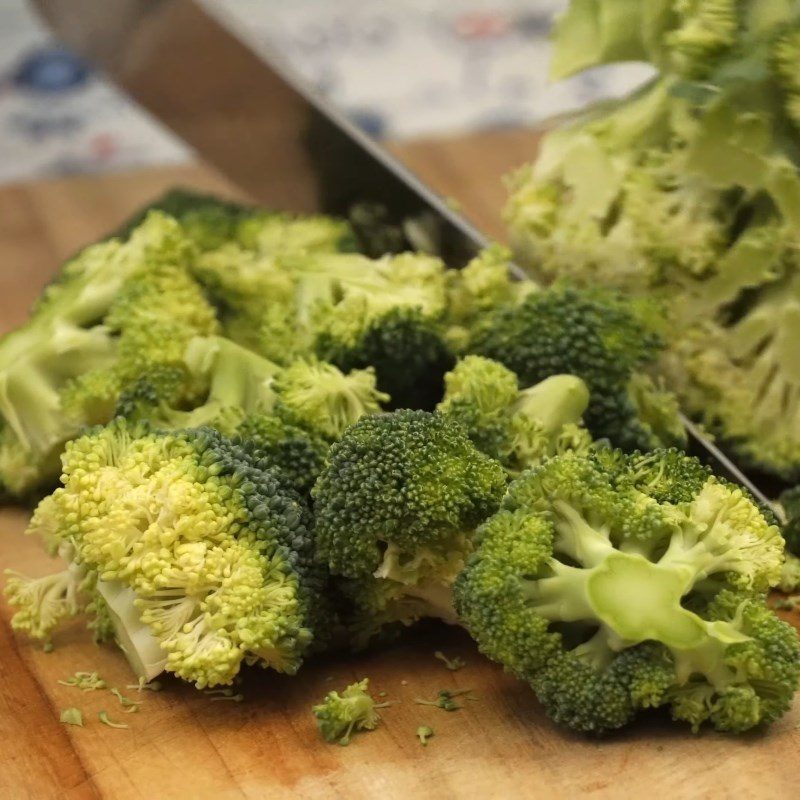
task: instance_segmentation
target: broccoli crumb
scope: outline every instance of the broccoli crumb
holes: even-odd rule
[[[111,687],[110,692],[119,700],[120,704],[124,709],[124,713],[136,713],[139,709],[139,704],[122,695],[119,689]]]
[[[45,653],[49,653],[53,652],[54,648],[52,641],[47,640],[49,641],[44,642],[42,648],[43,652]]]
[[[464,707],[456,702],[454,698],[469,695],[472,691],[469,689],[453,692],[449,690],[440,690],[436,699],[431,701],[419,699],[415,699],[415,703],[422,705],[437,707],[449,712],[455,711]],[[474,701],[478,698],[472,697],[464,697],[464,699]]]
[[[437,651],[433,654],[435,658],[443,662],[446,668],[451,671],[457,671],[466,666],[466,662],[458,656],[451,659],[447,657],[442,651]]]
[[[380,720],[377,710],[393,704],[389,702],[376,703],[368,692],[369,682],[366,678],[349,686],[340,694],[334,691],[328,693],[322,703],[314,706],[313,710],[321,734],[327,742],[337,742],[343,746],[349,745],[353,731],[363,730],[368,731],[376,728]]]
[[[60,717],[60,722],[71,725],[83,727],[83,717],[82,712],[77,708],[72,707],[62,710]]]
[[[107,685],[97,672],[91,672],[79,671],[66,680],[57,680],[60,685],[75,687],[84,691],[92,691],[106,689]]]
[[[159,681],[153,681],[147,682],[143,676],[137,684],[126,685],[126,689],[136,690],[140,692],[146,690],[156,692],[161,691],[163,687]]]
[[[112,728],[123,729],[127,729],[130,727],[124,723],[120,723],[112,721],[109,717],[107,711],[103,710],[98,713],[98,718],[100,722],[107,726]]]
[[[430,727],[426,725],[418,727],[416,731],[416,735],[420,742],[421,746],[427,746],[429,739],[435,735],[434,730]]]

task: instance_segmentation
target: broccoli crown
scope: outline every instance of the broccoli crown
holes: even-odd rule
[[[475,328],[469,347],[472,352],[500,362],[514,372],[525,385],[537,383],[553,375],[568,374],[582,379],[591,394],[585,417],[586,425],[595,438],[608,438],[614,445],[626,449],[646,448],[654,446],[655,428],[637,415],[637,404],[629,389],[631,379],[656,359],[661,347],[660,337],[643,319],[635,305],[608,291],[557,286],[550,289],[531,293],[517,306],[505,306],[490,314]]]
[[[235,239],[239,222],[257,212],[248,206],[235,202],[181,188],[175,188],[170,190],[135,214],[128,220],[113,234],[114,238],[127,240],[135,229],[143,222],[152,211],[157,211],[176,219],[200,250],[209,250]]]
[[[109,421],[121,391],[148,372],[179,365],[184,345],[192,335],[214,333],[217,324],[214,313],[187,272],[194,250],[175,220],[153,211],[125,242],[113,240],[89,247],[64,266],[58,279],[47,288],[36,305],[29,323],[0,340],[0,413],[4,422],[0,445],[0,479],[14,494],[57,476],[57,454],[64,441],[75,435],[82,425]],[[169,381],[169,390],[177,400],[191,400],[199,387]],[[27,469],[14,469],[23,460]]]
[[[763,593],[780,578],[783,540],[740,489],[710,475],[696,460],[675,451],[627,455],[619,451],[601,451],[588,455],[562,454],[513,482],[501,509],[478,530],[474,554],[455,584],[456,609],[484,652],[530,683],[549,714],[557,721],[578,730],[600,732],[625,725],[642,708],[668,706],[675,718],[689,722],[695,731],[706,721],[718,729],[739,732],[776,719],[787,710],[800,675],[800,651],[796,632],[767,609]]]
[[[443,322],[448,300],[445,268],[440,259],[420,254],[406,253],[371,261],[361,256],[325,257],[317,268],[324,277],[328,269],[334,277],[345,264],[348,270],[358,269],[360,274],[345,275],[339,283],[339,296],[317,306],[312,333],[314,350],[318,356],[346,370],[371,366],[375,369],[379,388],[391,396],[394,407],[432,408],[441,395],[443,374],[452,366],[453,358],[445,338]]]
[[[279,416],[262,413],[255,413],[246,416],[236,429],[236,435],[251,445],[260,456],[266,459],[285,476],[292,488],[302,495],[308,495],[323,468],[329,448],[329,442],[304,428],[294,426]]]
[[[367,417],[350,427],[339,442],[332,446],[326,466],[313,490],[316,525],[315,532],[318,554],[336,574],[352,578],[365,578],[379,570],[404,582],[417,583],[425,576],[437,576],[443,565],[463,557],[468,549],[468,541],[474,527],[498,506],[506,484],[501,466],[475,449],[459,424],[437,413],[405,410]]]
[[[381,719],[376,709],[387,704],[377,704],[369,694],[369,682],[366,678],[347,687],[340,693],[336,691],[329,692],[321,703],[314,706],[313,711],[320,733],[327,742],[337,742],[341,745],[348,745],[353,732],[361,730],[374,730]]]
[[[481,356],[470,355],[459,361],[455,369],[445,375],[446,392],[437,409],[460,422],[477,448],[502,463],[508,472],[514,474],[537,465],[547,458],[567,450],[587,450],[591,445],[591,437],[581,426],[581,418],[589,403],[589,395],[583,380],[570,375],[554,375],[534,386],[520,391],[516,375],[497,361]]]
[[[277,396],[276,411],[287,420],[328,440],[338,439],[348,427],[366,415],[374,414],[380,411],[380,404],[389,401],[389,396],[377,390],[374,371],[370,368],[345,374],[333,365],[315,360],[298,360],[279,373],[274,381],[274,389]]]
[[[139,674],[150,677],[165,669],[201,687],[232,682],[243,660],[288,673],[295,672],[316,631],[325,632],[324,575],[313,562],[309,511],[259,451],[207,428],[174,433],[159,432],[118,419],[107,426],[94,428],[68,445],[63,457],[63,486],[37,508],[30,528],[75,546],[74,561],[97,573],[97,589],[103,599],[120,645]]]

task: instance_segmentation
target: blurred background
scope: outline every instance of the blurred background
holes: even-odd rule
[[[370,134],[397,142],[532,125],[596,99],[623,94],[648,76],[647,68],[636,65],[597,70],[554,85],[547,80],[548,31],[566,0],[317,0],[205,0],[204,4],[255,46],[267,44],[277,49],[303,75]],[[8,183],[38,178],[180,163],[193,159],[191,150],[92,71],[86,64],[55,42],[24,0],[0,0],[0,183]]]

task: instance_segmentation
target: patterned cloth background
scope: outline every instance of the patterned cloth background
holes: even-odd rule
[[[222,0],[203,0],[207,7],[257,47],[266,44],[278,49],[302,74],[369,131],[378,136],[405,137],[453,133],[499,126],[529,124],[597,98],[623,93],[648,76],[646,68],[635,65],[600,70],[554,85],[547,83],[548,33],[554,16],[565,6],[562,0]],[[8,182],[36,177],[183,161],[191,156],[190,149],[51,39],[23,0],[0,0],[0,181]]]

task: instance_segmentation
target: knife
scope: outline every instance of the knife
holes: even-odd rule
[[[276,51],[260,46],[256,54],[195,0],[32,0],[61,41],[106,73],[120,88],[193,147],[210,163],[262,204],[300,213],[315,211],[347,216],[356,205],[374,204],[385,209],[386,221],[401,228],[412,248],[437,252],[450,267],[461,267],[488,243],[484,236],[408,170],[304,82]],[[779,512],[762,491],[688,419],[684,418],[691,449],[719,474],[744,486],[763,506]],[[513,267],[517,278],[526,277],[518,267]]]

